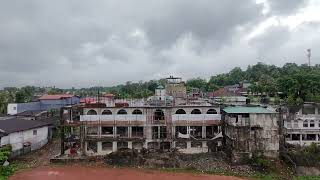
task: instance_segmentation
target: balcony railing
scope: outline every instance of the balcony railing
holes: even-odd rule
[[[300,115],[296,115],[296,119],[302,119],[303,120],[308,119],[312,119],[317,120],[315,119],[320,119],[320,114],[298,114]]]
[[[219,114],[176,114],[172,115],[172,121],[198,121],[215,120],[221,120],[221,115]]]
[[[161,121],[153,116],[148,117],[145,115],[81,115],[80,117],[80,121],[144,121],[144,122],[148,119],[152,119],[154,121]],[[171,116],[173,122],[174,121],[201,121],[216,120],[220,121],[221,119],[221,115],[219,114],[175,114]],[[162,121],[166,121],[165,120],[165,119],[169,119],[171,117],[165,116],[163,120]]]
[[[146,116],[144,115],[81,115],[80,117],[80,121],[146,121]]]

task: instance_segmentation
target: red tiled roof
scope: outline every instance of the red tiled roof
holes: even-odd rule
[[[95,98],[89,97],[84,97],[86,98],[81,98],[80,101],[80,103],[96,103],[96,102]]]
[[[241,93],[246,91],[246,89],[244,88],[239,88],[233,91],[234,90],[230,90],[230,87],[232,86],[228,86],[221,88],[217,90],[212,93],[209,94],[210,97],[214,97],[229,96],[240,96],[243,94]]]
[[[116,95],[109,93],[105,94],[102,96],[107,97],[114,97]]]
[[[68,94],[57,94],[55,95],[44,95],[39,98],[39,100],[57,100],[61,99],[74,97],[74,95]]]

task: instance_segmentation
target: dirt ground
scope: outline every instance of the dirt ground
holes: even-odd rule
[[[78,180],[101,179],[124,180],[139,180],[143,179],[146,180],[150,179],[155,180],[210,180],[241,180],[241,178],[225,176],[209,175],[196,174],[186,173],[176,173],[166,172],[147,170],[134,169],[124,168],[88,167],[84,166],[69,166],[65,167],[38,167],[38,168],[21,171],[15,174],[8,179],[11,180],[62,180],[66,179],[71,180]]]
[[[50,142],[40,149],[25,155],[20,156],[14,159],[13,162],[25,163],[24,164],[28,167],[30,168],[42,166],[48,166],[50,163],[50,158],[52,158],[59,154],[60,152],[60,141],[59,139],[55,139],[51,141]]]

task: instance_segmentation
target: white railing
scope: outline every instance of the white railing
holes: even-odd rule
[[[146,116],[144,115],[81,115],[80,117],[80,121],[146,121]]]
[[[309,120],[313,119],[312,120],[320,119],[320,115],[318,114],[298,114],[300,115],[296,115],[296,119],[300,119],[304,120],[309,119],[307,120],[311,119]]]
[[[196,121],[213,120],[221,120],[221,115],[219,114],[176,114],[172,115],[172,121],[186,120],[187,121]]]

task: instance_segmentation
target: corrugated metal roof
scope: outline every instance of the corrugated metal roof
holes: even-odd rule
[[[74,97],[74,95],[70,94],[57,94],[55,95],[44,95],[39,98],[39,100],[57,100],[61,99]]]
[[[275,113],[277,112],[261,107],[227,107],[222,110],[225,111],[227,113],[233,114],[244,113],[262,114],[269,113]]]
[[[41,127],[50,125],[50,123],[36,120],[28,120],[16,118],[10,118],[12,119],[1,120],[0,123],[0,128],[2,131],[2,133],[9,134],[15,132],[17,132],[32,129]]]

